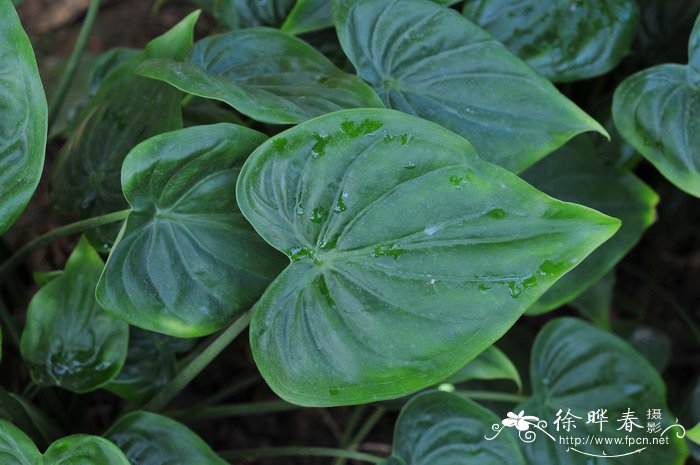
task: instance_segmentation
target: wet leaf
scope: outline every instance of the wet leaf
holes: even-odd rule
[[[522,171],[578,134],[587,131],[606,132],[599,124],[561,94],[552,84],[515,56],[492,37],[455,11],[425,0],[335,0],[335,21],[342,46],[361,77],[375,89],[386,106],[436,122],[466,138],[482,157],[515,172]]]
[[[589,138],[579,137],[523,173],[523,178],[537,188],[558,199],[585,205],[622,220],[622,226],[613,237],[588,257],[578,266],[560,280],[528,310],[528,314],[538,314],[553,310],[577,297],[600,279],[618,263],[640,239],[644,232],[655,220],[655,207],[659,200],[657,194],[631,172],[609,165],[596,153],[596,149]]]
[[[331,61],[302,40],[273,29],[255,28],[208,37],[197,43],[186,62],[171,60],[149,60],[139,67],[139,74],[165,81],[182,90],[191,94],[223,101],[249,117],[258,121],[280,124],[299,123],[314,117],[345,108],[368,107],[383,107],[380,99],[362,80],[337,68]]]
[[[639,24],[639,8],[634,0],[524,0],[515,3],[509,0],[469,0],[464,7],[464,15],[483,28],[543,75],[555,82],[580,80],[604,74],[616,66],[628,52]]]
[[[92,391],[107,383],[120,371],[127,353],[128,335],[128,326],[102,310],[95,299],[95,287],[103,268],[103,261],[83,237],[71,254],[63,273],[49,282],[37,292],[30,302],[27,312],[27,323],[21,336],[21,353],[35,383],[42,386],[57,386],[79,393]]]
[[[483,161],[464,139],[433,123],[391,110],[366,109],[337,112],[294,127],[265,142],[248,158],[238,182],[237,196],[241,210],[264,239],[293,260],[256,303],[250,329],[252,351],[260,371],[274,391],[288,401],[303,405],[344,405],[400,397],[441,382],[495,342],[548,287],[614,233],[620,222],[595,211],[549,198],[504,169]]]
[[[13,5],[9,0],[0,0],[0,234],[6,231],[16,220],[22,212],[32,196],[39,182],[43,167],[46,142],[48,113],[47,105],[34,54],[31,44],[19,21]]]
[[[156,136],[138,145],[125,159],[122,172],[122,188],[132,209],[109,257],[97,288],[97,299],[105,310],[135,326],[177,337],[195,337],[211,333],[224,327],[250,307],[282,268],[282,259],[259,238],[239,211],[233,194],[242,162],[267,137],[255,131],[230,124],[192,127]]]

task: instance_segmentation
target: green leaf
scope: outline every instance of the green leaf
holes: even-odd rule
[[[53,440],[61,435],[60,428],[50,419],[25,399],[0,388],[0,419],[8,421],[27,433],[31,437],[33,441],[46,445],[50,444]]]
[[[255,131],[228,123],[188,128],[154,137],[136,146],[125,159],[122,171],[122,188],[132,209],[109,257],[97,288],[97,299],[105,310],[135,326],[177,337],[195,337],[205,335],[223,328],[255,302],[265,288],[282,268],[281,257],[269,248],[256,234],[239,211],[233,194],[242,162],[267,137]]]
[[[139,67],[139,73],[145,76],[165,81],[178,88],[191,94],[223,101],[242,113],[258,121],[280,124],[294,124],[340,109],[360,107],[383,107],[380,99],[367,85],[358,78],[339,69],[329,60],[302,40],[273,29],[255,28],[208,37],[197,43],[186,62],[170,60],[149,60]]]
[[[635,324],[629,334],[627,334],[626,339],[632,347],[642,354],[657,371],[662,372],[668,365],[671,358],[672,344],[670,337],[662,331],[649,326],[639,325]]]
[[[135,404],[141,404],[147,401],[169,382],[173,379],[178,372],[176,353],[172,338],[137,328],[131,328],[130,335],[128,353],[123,367],[120,373],[108,384],[104,388]]]
[[[518,391],[522,391],[522,382],[518,371],[507,355],[495,346],[491,346],[474,359],[468,363],[457,373],[444,381],[445,383],[456,384],[475,379],[480,380],[489,380],[504,379],[511,380],[518,386]]]
[[[607,273],[600,279],[580,295],[569,303],[588,318],[597,326],[605,330],[610,330],[610,313],[616,280],[615,270],[613,269]]]
[[[588,131],[606,132],[601,126],[565,97],[549,82],[512,54],[492,37],[455,11],[426,0],[335,0],[335,21],[342,46],[359,73],[379,94],[386,106],[431,120],[461,135],[471,142],[482,157],[515,172],[521,171],[560,146],[577,134]]]
[[[646,69],[627,78],[616,89],[613,102],[613,115],[616,126],[623,137],[670,181],[679,188],[699,198],[700,196],[700,16],[692,32],[689,44],[689,65],[666,64]]]
[[[589,209],[551,199],[502,168],[483,161],[467,141],[436,124],[392,110],[365,109],[336,112],[289,129],[260,146],[247,161],[236,186],[240,209],[264,239],[293,260],[256,303],[250,327],[251,347],[259,369],[272,389],[286,400],[302,405],[341,405],[397,398],[443,381],[492,344],[558,278],[614,233],[620,222]]]
[[[84,435],[74,435],[58,440],[51,445],[43,456],[29,437],[16,427],[7,421],[0,420],[0,465],[130,465],[130,463],[121,451],[111,442],[100,437]]]
[[[554,419],[558,409],[563,409],[563,415],[568,409],[582,419],[576,420],[576,429],[556,433],[555,426],[550,422],[549,432],[556,435],[570,435],[585,438],[589,435],[617,438],[627,436],[634,437],[645,436],[646,429],[637,429],[633,432],[626,432],[617,421],[628,408],[637,414],[637,423],[645,424],[647,409],[662,409],[665,426],[673,422],[673,416],[666,406],[664,384],[657,372],[639,353],[618,337],[576,319],[562,318],[548,323],[540,332],[533,346],[531,362],[531,373],[533,397],[515,409],[548,421]],[[529,464],[585,465],[610,463],[610,459],[596,459],[567,450],[567,446],[556,444],[542,434],[533,443],[521,445]],[[640,453],[614,459],[615,465],[675,465],[683,463],[688,451],[684,442],[676,437],[676,430],[668,430],[669,444],[650,446]],[[613,455],[630,452],[640,447],[630,447],[623,443],[603,446],[581,445],[578,449],[589,453]],[[603,425],[587,423],[587,412],[607,408],[608,423]]]
[[[318,30],[333,26],[332,5],[332,0],[297,0],[280,29],[284,32],[295,35]]]
[[[333,0],[297,0],[294,6],[287,17],[286,21],[281,25],[281,30],[290,34],[297,35],[326,28],[333,26],[333,17],[332,8]],[[443,5],[451,5],[457,3],[462,0],[432,0]]]
[[[8,0],[0,0],[0,69],[5,70],[0,77],[0,234],[6,231],[16,220],[22,212],[32,196],[39,182],[43,167],[47,133],[48,110],[43,88],[31,44],[19,21],[12,2]]]
[[[247,28],[258,26],[278,27],[283,23],[294,6],[296,0],[213,0],[212,12],[217,21],[223,28],[231,30]]]
[[[616,66],[628,52],[639,24],[639,8],[634,0],[523,0],[514,3],[510,0],[469,0],[464,7],[463,14],[487,31],[543,75],[555,82],[573,81],[605,74]]]
[[[513,437],[507,435],[499,436],[498,440],[490,441],[484,438],[493,436],[491,425],[499,423],[498,417],[490,411],[469,400],[447,392],[434,391],[416,396],[403,408],[395,426],[392,456],[380,464],[385,465],[484,465],[526,465],[523,457]]]
[[[133,463],[143,465],[188,464],[197,465],[229,465],[225,461],[218,457],[202,439],[184,425],[167,417],[147,412],[134,412],[122,418],[104,435],[120,447]]]
[[[696,444],[700,445],[700,422],[693,427],[687,431],[687,435],[688,439]]]
[[[21,336],[21,353],[35,383],[42,386],[57,386],[79,393],[92,391],[107,383],[120,371],[127,353],[128,335],[128,325],[112,317],[102,310],[95,299],[95,287],[103,268],[103,261],[83,237],[69,258],[64,272],[41,288],[32,299],[27,310],[27,323]]]
[[[565,146],[556,153],[539,162],[524,173],[523,178],[535,187],[556,198],[585,205],[622,220],[622,226],[615,236],[590,255],[583,263],[560,280],[528,310],[528,314],[539,314],[553,310],[577,297],[594,284],[613,268],[639,240],[644,232],[655,221],[655,206],[658,202],[658,197],[654,191],[629,171],[606,164],[602,158],[598,156],[590,138],[579,137]]]
[[[123,159],[133,146],[153,135],[183,127],[180,104],[181,93],[171,87],[155,81],[137,76],[133,73],[140,63],[151,57],[183,57],[191,47],[193,30],[198,14],[194,12],[162,36],[151,41],[142,53],[120,65],[108,75],[97,94],[81,112],[75,130],[59,154],[50,182],[50,192],[55,206],[66,211],[79,211],[82,217],[90,217],[126,208],[127,204],[121,191],[120,174]],[[107,250],[120,228],[117,222],[90,232],[88,236],[99,248]]]

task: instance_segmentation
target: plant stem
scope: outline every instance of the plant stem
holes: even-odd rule
[[[183,109],[185,107],[194,99],[195,95],[193,94],[188,94],[182,99],[180,104]]]
[[[53,97],[49,105],[48,125],[49,129],[53,126],[63,104],[68,91],[77,71],[78,66],[83,54],[87,40],[99,9],[100,0],[91,0],[81,29],[77,40],[60,80]]]
[[[187,410],[191,412],[194,412],[216,404],[260,382],[262,378],[258,373],[235,381],[197,403]]]
[[[195,410],[191,409],[185,410],[178,410],[167,412],[168,416],[184,418],[189,421],[207,420],[225,418],[237,416],[263,414],[296,410],[302,407],[280,400],[266,401],[235,404],[225,404],[217,406],[204,408],[200,410]]]
[[[384,458],[364,453],[340,449],[312,447],[283,447],[271,448],[270,447],[255,449],[244,449],[232,451],[225,451],[218,454],[226,460],[237,459],[247,457],[273,457],[296,456],[337,457],[373,463],[380,463]]]
[[[345,426],[341,440],[340,445],[343,449],[349,446],[356,428],[359,423],[362,416],[367,409],[367,405],[362,405],[355,408],[352,412]]]
[[[249,324],[251,319],[251,311],[249,310],[233,322],[229,327],[219,334],[211,337],[203,344],[202,348],[195,351],[195,355],[186,359],[179,374],[157,394],[142,407],[146,410],[158,411],[164,407],[185,387],[211,363]]]
[[[59,238],[107,224],[117,222],[126,218],[131,210],[128,209],[83,220],[60,227],[36,238],[22,247],[0,266],[0,281],[9,272],[17,266],[33,251]]]
[[[458,390],[453,393],[473,400],[498,401],[516,403],[524,402],[530,398],[524,395],[502,392],[480,391],[468,391]]]
[[[381,419],[386,411],[386,409],[382,407],[377,407],[375,410],[349,442],[348,447],[357,447],[366,437]],[[335,465],[344,465],[349,457],[340,457],[335,463]]]

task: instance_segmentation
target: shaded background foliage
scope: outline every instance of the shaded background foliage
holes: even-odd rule
[[[666,382],[670,407],[680,416],[681,423],[692,427],[700,418],[700,405],[687,400],[697,398],[697,368],[700,355],[692,333],[681,314],[683,310],[692,319],[700,321],[700,286],[696,283],[700,270],[700,202],[671,185],[648,162],[641,162],[634,171],[659,194],[658,219],[617,268],[611,312],[612,328],[652,360]],[[698,0],[641,0],[641,25],[629,53],[614,70],[597,78],[557,85],[561,91],[602,123],[608,121],[613,90],[626,77],[649,66],[669,62],[686,62],[686,40],[700,7]],[[351,408],[297,410],[272,414],[187,423],[216,450],[303,444],[336,446]],[[154,14],[152,3],[139,0],[114,0],[104,2],[87,46],[92,57],[111,47],[142,48],[147,41],[167,30],[194,8],[188,1],[169,0]],[[25,0],[17,9],[35,48],[48,94],[72,47],[88,4],[87,0]],[[251,384],[227,401],[263,401],[273,397],[269,389],[259,377],[245,337],[240,337],[180,396],[174,408],[187,407],[229,382],[233,372]],[[65,422],[57,426],[68,432],[82,431],[100,435],[110,424],[123,402],[104,390],[81,396],[52,388],[53,404],[41,398],[40,406],[51,416]],[[0,262],[21,244],[76,217],[54,212],[47,196],[47,176],[51,171],[61,144],[49,142],[43,179],[26,212],[0,242]],[[2,301],[14,315],[21,315],[37,288],[30,270],[45,271],[62,269],[78,238],[60,240],[33,254],[26,266],[0,290]],[[499,344],[520,369],[524,385],[528,386],[528,350],[537,331],[554,316],[575,315],[574,306],[567,306],[553,314],[522,318]],[[5,349],[0,367],[0,385],[17,393],[30,379],[18,352]],[[382,455],[389,453],[396,413],[386,415],[367,438],[364,449]],[[217,27],[214,17],[205,15],[197,26],[197,39]],[[285,464],[329,464],[329,458],[288,458]],[[611,153],[632,153],[619,139],[613,138]],[[327,53],[337,66],[350,66],[333,48]],[[95,58],[87,58],[78,79],[87,80],[87,70]],[[278,459],[250,459],[241,463],[280,463]],[[271,134],[270,127],[254,122],[252,128]],[[303,37],[313,44],[322,33],[315,33]],[[235,120],[233,113],[221,106],[222,112]],[[501,414],[508,406],[492,405]]]

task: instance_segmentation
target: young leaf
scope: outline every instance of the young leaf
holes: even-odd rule
[[[173,338],[131,327],[130,334],[128,352],[123,368],[118,375],[107,384],[104,388],[135,404],[141,404],[145,402],[158,392],[158,390],[171,381],[178,372],[177,361],[173,344]]]
[[[543,75],[555,82],[573,81],[605,74],[617,65],[628,52],[639,23],[639,8],[634,0],[525,0],[514,3],[510,0],[472,0],[465,3],[463,14],[486,30]]]
[[[443,382],[445,383],[456,384],[475,379],[482,380],[488,380],[505,379],[512,380],[518,388],[518,392],[522,390],[522,382],[518,371],[507,355],[495,346],[491,346],[474,359],[468,363],[458,372]]]
[[[197,43],[186,62],[171,60],[148,60],[138,69],[141,75],[165,81],[178,88],[191,94],[223,101],[255,120],[269,123],[286,124],[300,123],[314,117],[345,108],[368,107],[383,107],[379,97],[360,79],[339,69],[329,60],[302,40],[273,29],[253,28],[209,37]]]
[[[295,4],[295,0],[214,0],[212,7],[212,12],[219,25],[226,29],[233,30],[261,26],[277,27],[281,25]]]
[[[81,112],[75,130],[60,153],[50,181],[50,192],[54,203],[58,208],[68,211],[79,211],[84,218],[125,208],[126,204],[119,182],[119,175],[124,157],[134,145],[153,135],[183,127],[180,104],[181,93],[171,87],[155,81],[136,76],[134,72],[140,63],[151,57],[183,57],[191,47],[193,29],[199,13],[193,13],[164,35],[151,41],[142,53],[122,64],[110,73],[97,94]],[[92,241],[108,249],[117,233],[119,224],[99,228],[87,235]]]
[[[499,418],[490,411],[469,400],[447,392],[434,391],[417,396],[408,402],[402,410],[395,427],[392,456],[379,465],[462,465],[467,463],[471,465],[525,465],[524,459],[514,439],[509,435],[499,436],[498,440],[489,441],[484,438],[493,436],[491,425],[500,423]]]
[[[43,456],[29,437],[16,427],[7,421],[0,420],[0,465],[67,465],[71,464],[80,465],[130,465],[130,463],[121,451],[111,442],[100,437],[84,435],[73,435],[54,442],[47,450]]]
[[[666,64],[650,68],[633,75],[623,81],[614,92],[613,115],[616,126],[623,137],[670,181],[681,189],[700,198],[700,15],[690,37],[688,53],[690,60],[687,66],[675,64]]]
[[[434,121],[464,137],[471,142],[482,157],[515,172],[521,171],[560,146],[577,134],[587,131],[606,132],[601,126],[565,97],[549,82],[512,54],[492,37],[455,11],[426,0],[336,0],[334,14],[339,37],[344,50],[361,75],[379,94],[386,106]]]
[[[127,353],[128,335],[128,325],[110,316],[100,308],[95,299],[95,287],[103,268],[103,261],[83,237],[69,258],[64,272],[41,288],[32,299],[27,310],[27,323],[21,336],[21,353],[35,383],[44,386],[57,386],[79,393],[95,390],[111,380],[120,371]]]
[[[283,266],[281,258],[260,239],[238,210],[234,196],[236,181],[244,158],[266,139],[264,135],[246,128],[229,124],[188,128],[154,137],[136,146],[125,159],[122,171],[122,188],[132,209],[114,246],[97,287],[97,299],[104,309],[135,326],[177,337],[196,337],[218,331],[252,305]]]
[[[522,174],[523,178],[535,187],[556,198],[585,205],[622,220],[622,226],[615,236],[586,258],[583,263],[560,280],[528,310],[528,314],[539,314],[553,310],[575,298],[600,279],[638,242],[644,232],[655,220],[655,206],[658,202],[658,195],[631,172],[608,165],[597,154],[590,138],[579,137],[566,145],[556,153],[542,160]]]
[[[6,231],[16,220],[24,209],[38,185],[43,167],[47,133],[48,110],[43,88],[31,44],[21,25],[11,0],[0,0],[0,70],[4,70],[0,74],[0,234]]]
[[[576,422],[576,435],[584,438],[589,435],[600,435],[600,424],[586,422],[588,412],[601,408],[607,410],[606,416],[610,424],[605,425],[605,435],[612,438],[636,435],[627,432],[616,422],[628,408],[642,416],[649,409],[662,409],[664,427],[672,424],[673,418],[665,404],[665,389],[662,379],[650,364],[635,350],[619,338],[577,319],[561,318],[548,323],[539,333],[533,347],[531,362],[532,398],[519,406],[514,411],[524,410],[526,414],[549,419],[560,409],[568,410],[582,419]],[[688,451],[684,441],[676,437],[675,430],[667,432],[669,445],[649,447],[642,453],[614,459],[618,465],[678,465],[683,463]],[[545,437],[521,446],[529,463],[572,465],[586,465],[591,463],[588,456],[567,452],[567,447],[555,446]],[[612,455],[630,452],[630,448],[624,442],[617,444],[605,444],[605,454]]]
[[[258,367],[270,386],[284,399],[302,405],[344,405],[399,397],[443,381],[492,344],[555,281],[614,233],[620,222],[590,209],[553,200],[502,168],[483,161],[467,141],[436,124],[392,110],[365,109],[341,111],[312,120],[281,133],[258,148],[244,165],[236,190],[241,210],[262,237],[293,260],[256,303],[250,329],[251,345]]]
[[[202,439],[184,425],[167,417],[147,412],[134,412],[122,418],[104,435],[120,447],[133,463],[147,465],[175,464],[210,465],[229,465],[225,461],[218,457]]]

